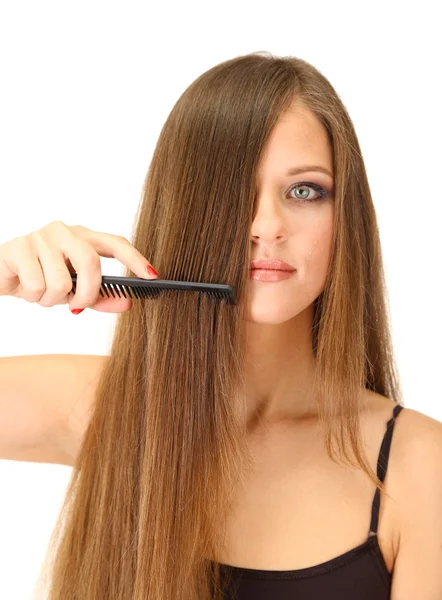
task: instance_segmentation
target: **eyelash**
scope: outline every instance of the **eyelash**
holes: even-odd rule
[[[294,189],[298,187],[309,187],[313,189],[318,193],[319,193],[319,197],[310,199],[292,198],[288,198],[294,201],[298,201],[302,203],[311,203],[316,202],[324,198],[329,195],[329,192],[319,185],[312,182],[302,182],[294,185],[287,191],[287,195]]]

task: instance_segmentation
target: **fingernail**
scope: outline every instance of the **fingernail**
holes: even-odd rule
[[[147,268],[147,270],[149,274],[154,276],[158,276],[158,274],[154,268],[152,266],[148,265]]]
[[[79,314],[85,309],[72,309],[71,312],[75,315]]]

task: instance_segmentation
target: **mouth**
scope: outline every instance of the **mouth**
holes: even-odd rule
[[[253,271],[258,270],[294,272],[296,269],[284,261],[277,259],[255,259],[250,262],[249,270]]]
[[[257,281],[268,282],[275,282],[280,281],[291,278],[294,274],[295,270],[286,271],[288,270],[267,269],[250,269],[249,274],[249,278]]]
[[[266,268],[250,268],[250,270],[251,272],[256,271],[269,271],[278,272],[293,272],[296,270],[294,269],[284,269]]]

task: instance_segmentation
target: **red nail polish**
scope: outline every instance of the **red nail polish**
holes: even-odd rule
[[[75,309],[71,310],[72,314],[76,315],[81,313],[84,309]]]
[[[158,274],[154,268],[149,265],[148,264],[147,269],[148,273],[155,276],[158,276]]]

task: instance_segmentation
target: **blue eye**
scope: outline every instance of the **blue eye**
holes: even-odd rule
[[[293,190],[297,188],[310,188],[316,191],[320,195],[315,198],[299,198],[295,197],[295,198],[291,197],[292,200],[297,200],[301,202],[310,203],[315,202],[329,195],[329,192],[319,185],[312,182],[303,182],[296,184],[289,189],[287,193],[288,194]]]

